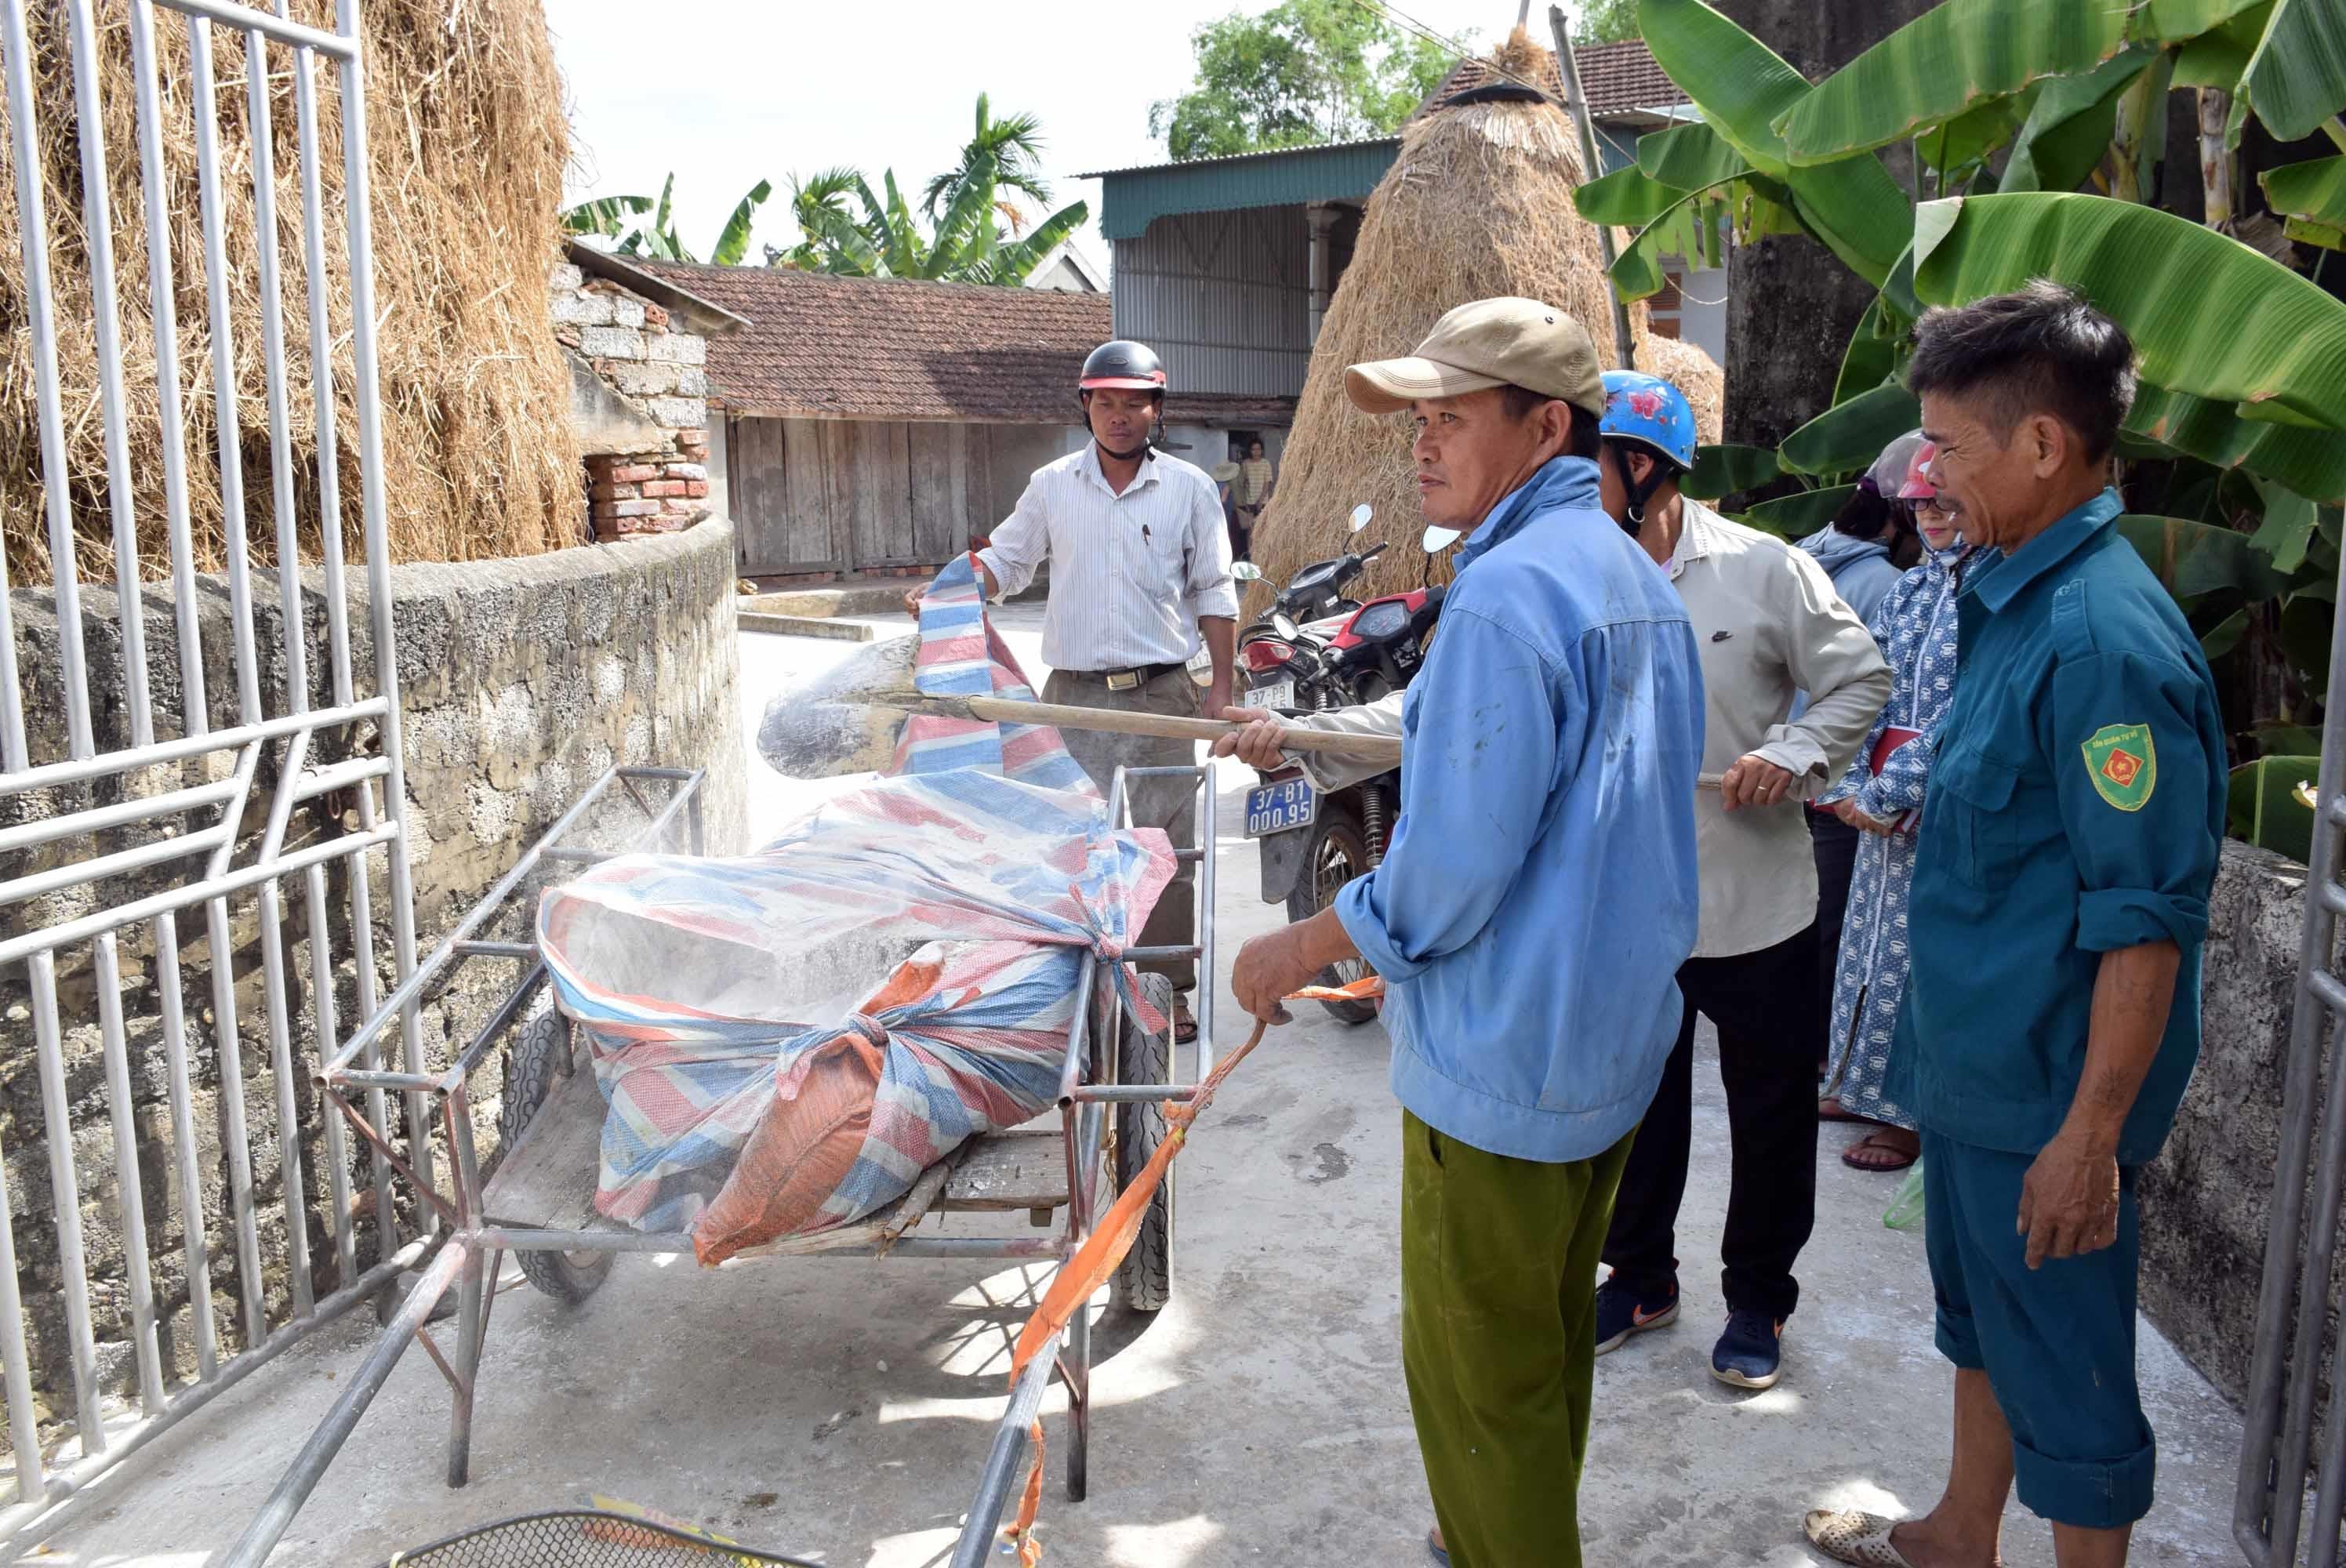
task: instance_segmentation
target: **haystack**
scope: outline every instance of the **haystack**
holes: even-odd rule
[[[1548,102],[1497,101],[1437,108],[1409,127],[1395,162],[1370,198],[1351,264],[1340,281],[1314,351],[1275,494],[1256,531],[1250,553],[1269,578],[1282,585],[1300,565],[1344,550],[1346,518],[1358,502],[1372,503],[1376,515],[1365,538],[1392,544],[1354,590],[1362,597],[1416,586],[1423,567],[1407,417],[1362,415],[1345,398],[1342,372],[1352,362],[1407,354],[1445,311],[1477,298],[1522,295],[1557,305],[1589,327],[1606,367],[1616,366],[1609,293],[1596,227],[1577,217],[1571,195],[1585,178],[1576,131],[1566,112]],[[1642,305],[1631,310],[1639,367],[1669,376],[1694,398],[1703,440],[1717,442],[1723,377],[1700,349],[1649,335]],[[1532,81],[1540,53],[1519,28],[1494,57],[1502,72]],[[1258,587],[1248,606],[1258,610],[1269,595]],[[1434,580],[1447,580],[1447,562],[1435,563]]]
[[[452,560],[536,553],[577,539],[583,531],[580,462],[568,422],[568,372],[550,331],[546,276],[559,258],[558,212],[568,144],[560,83],[540,0],[365,0],[363,15],[388,525],[394,559]],[[113,550],[66,7],[39,5],[28,18],[79,576],[111,576]],[[143,576],[168,572],[160,422],[139,138],[126,4],[99,0],[97,58],[126,372],[130,469]],[[158,8],[164,187],[171,245],[189,508],[198,569],[218,570],[225,544],[187,21]],[[241,33],[214,27],[212,43],[241,467],[248,536],[258,562],[276,557],[246,49]],[[51,577],[20,225],[12,169],[0,191],[0,524],[11,580],[21,586]],[[314,561],[321,541],[293,52],[267,50],[279,263],[286,328],[286,395],[302,558]],[[337,420],[340,526],[354,553],[361,525],[338,71],[315,66]],[[294,0],[294,19],[331,29],[333,0]]]

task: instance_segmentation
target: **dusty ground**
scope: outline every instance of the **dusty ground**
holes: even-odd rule
[[[440,1484],[447,1400],[437,1374],[419,1354],[403,1362],[272,1563],[364,1566],[464,1526],[602,1492],[649,1503],[760,1545],[847,1568],[920,1568],[944,1563],[1000,1409],[1005,1348],[1033,1298],[1028,1273],[943,1261],[801,1261],[699,1276],[687,1261],[627,1257],[599,1296],[572,1310],[521,1288],[499,1300],[479,1405],[473,1484],[454,1493]],[[1178,1300],[1151,1324],[1107,1326],[1087,1503],[1069,1505],[1056,1489],[1065,1424],[1055,1419],[1045,1538],[1060,1568],[1231,1568],[1241,1563],[1418,1565],[1427,1512],[1398,1365],[1394,1236],[1399,1140],[1378,1026],[1345,1030],[1314,1014],[1280,1033],[1236,1075],[1180,1163]],[[1930,1343],[1931,1298],[1919,1236],[1881,1226],[1891,1183],[1841,1169],[1826,1138],[1817,1237],[1803,1260],[1804,1304],[1788,1336],[1785,1382],[1746,1397],[1708,1379],[1728,1129],[1713,1063],[1698,1068],[1695,1170],[1681,1233],[1687,1310],[1680,1323],[1599,1362],[1598,1412],[1584,1501],[1587,1560],[1594,1564],[1804,1564],[1800,1512],[1820,1503],[1917,1512],[1932,1502],[1944,1461],[1950,1379]],[[240,1531],[353,1366],[373,1327],[364,1316],[329,1331],[160,1442],[155,1461],[50,1543],[44,1565],[204,1564]],[[2221,1400],[2145,1324],[2140,1362],[2161,1454],[2159,1506],[2137,1533],[2137,1563],[2237,1563],[2228,1532],[2239,1423]],[[779,682],[855,645],[748,636],[743,651],[747,730]],[[1252,854],[1223,811],[1222,960],[1271,918],[1254,896]],[[771,829],[805,794],[752,762],[752,824]],[[2047,1532],[2014,1512],[2004,1552],[2014,1568],[2052,1563]],[[1015,606],[1005,618],[1014,646],[1031,659],[1040,611]],[[1230,808],[1242,773],[1219,779]]]

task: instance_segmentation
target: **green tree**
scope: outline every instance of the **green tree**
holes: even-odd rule
[[[1620,42],[1638,38],[1637,0],[1583,0],[1579,5],[1566,7],[1571,15],[1571,36],[1576,44],[1598,44]]]
[[[577,204],[562,214],[566,233],[615,239],[617,253],[691,263],[699,260],[683,245],[673,226],[671,207],[675,176],[670,172],[657,200],[638,195],[610,196]],[[746,254],[756,211],[771,195],[770,181],[760,180],[745,195],[728,219],[709,256],[711,265],[736,265]]]
[[[1163,137],[1173,158],[1187,159],[1340,141],[1395,131],[1458,61],[1456,52],[1398,26],[1382,10],[1351,0],[1286,0],[1256,16],[1235,13],[1194,30],[1195,77],[1191,88],[1150,108],[1150,135]]]
[[[1028,229],[1014,195],[1048,199],[1048,188],[1038,174],[1039,127],[1030,115],[994,120],[984,96],[977,102],[975,135],[961,150],[956,167],[931,180],[923,192],[927,228],[902,194],[893,169],[883,171],[882,196],[857,168],[841,166],[791,182],[790,207],[801,238],[790,250],[768,250],[769,264],[842,275],[924,279],[1011,286],[1022,285],[1046,256],[1089,219],[1086,203],[1071,203]]]

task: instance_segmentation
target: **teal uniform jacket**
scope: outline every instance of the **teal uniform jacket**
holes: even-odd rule
[[[2121,502],[2108,490],[1964,584],[1958,597],[1960,650],[1955,699],[1943,725],[1920,830],[1910,909],[1911,977],[1892,1053],[1891,1077],[1926,1129],[1973,1146],[2033,1156],[2059,1130],[2086,1062],[2093,993],[2103,952],[2171,940],[2183,952],[2164,1039],[2121,1133],[2116,1159],[2127,1166],[2149,1161],[2164,1142],[2200,1050],[2201,952],[2227,811],[2225,741],[2210,674],[2197,640],[2172,599],[2115,525]]]

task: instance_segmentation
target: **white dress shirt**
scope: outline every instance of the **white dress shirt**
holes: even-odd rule
[[[979,556],[1006,596],[1022,591],[1047,560],[1051,576],[1041,651],[1045,664],[1071,670],[1117,670],[1188,661],[1200,647],[1199,616],[1236,617],[1239,601],[1230,574],[1231,550],[1217,485],[1204,471],[1177,458],[1151,451],[1121,495],[1112,489],[1100,470],[1096,443],[1084,447],[1035,471],[1013,514],[998,526]]]

